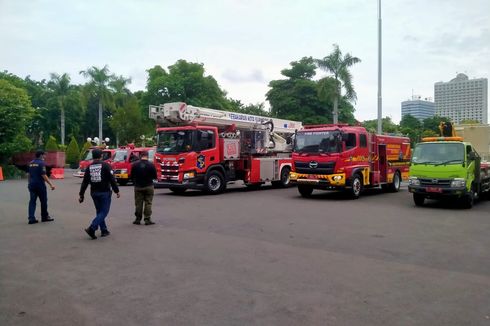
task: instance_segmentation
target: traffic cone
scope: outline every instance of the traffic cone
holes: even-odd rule
[[[51,178],[56,179],[64,179],[64,169],[62,168],[53,168],[51,171]]]
[[[0,181],[3,181],[4,180],[2,167],[0,165]]]

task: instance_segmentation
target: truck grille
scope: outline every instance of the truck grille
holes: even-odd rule
[[[449,187],[451,183],[451,179],[422,179],[421,177],[420,182],[421,186],[425,186],[442,187]]]
[[[335,169],[335,162],[325,162],[323,163],[314,161],[316,164],[316,168],[311,166],[315,166],[315,164],[309,164],[313,162],[313,161],[303,162],[300,162],[296,161],[295,163],[294,161],[295,167],[295,169],[297,173],[315,174],[333,174]]]

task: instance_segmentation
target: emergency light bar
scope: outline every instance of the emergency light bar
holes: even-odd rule
[[[463,138],[461,137],[425,137],[421,139],[423,142],[427,142],[444,141],[463,141]]]

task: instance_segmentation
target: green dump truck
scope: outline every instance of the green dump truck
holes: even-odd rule
[[[460,137],[425,137],[422,142],[416,145],[412,155],[411,164],[409,172],[409,190],[412,194],[416,206],[423,206],[425,199],[441,199],[445,198],[458,200],[463,207],[468,208],[472,207],[475,199],[488,194],[490,186],[489,162],[482,162],[480,157],[470,142],[465,141]]]

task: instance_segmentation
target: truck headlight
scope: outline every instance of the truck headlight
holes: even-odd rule
[[[195,174],[194,172],[187,172],[189,173],[184,173],[183,175],[183,179],[187,179],[194,178]]]
[[[342,178],[342,176],[340,175],[336,175],[332,177],[333,181],[340,181]]]
[[[466,180],[462,178],[456,178],[451,181],[451,187],[465,187],[466,185]]]
[[[409,180],[409,185],[416,186],[420,185],[420,180],[416,177],[410,177]]]

